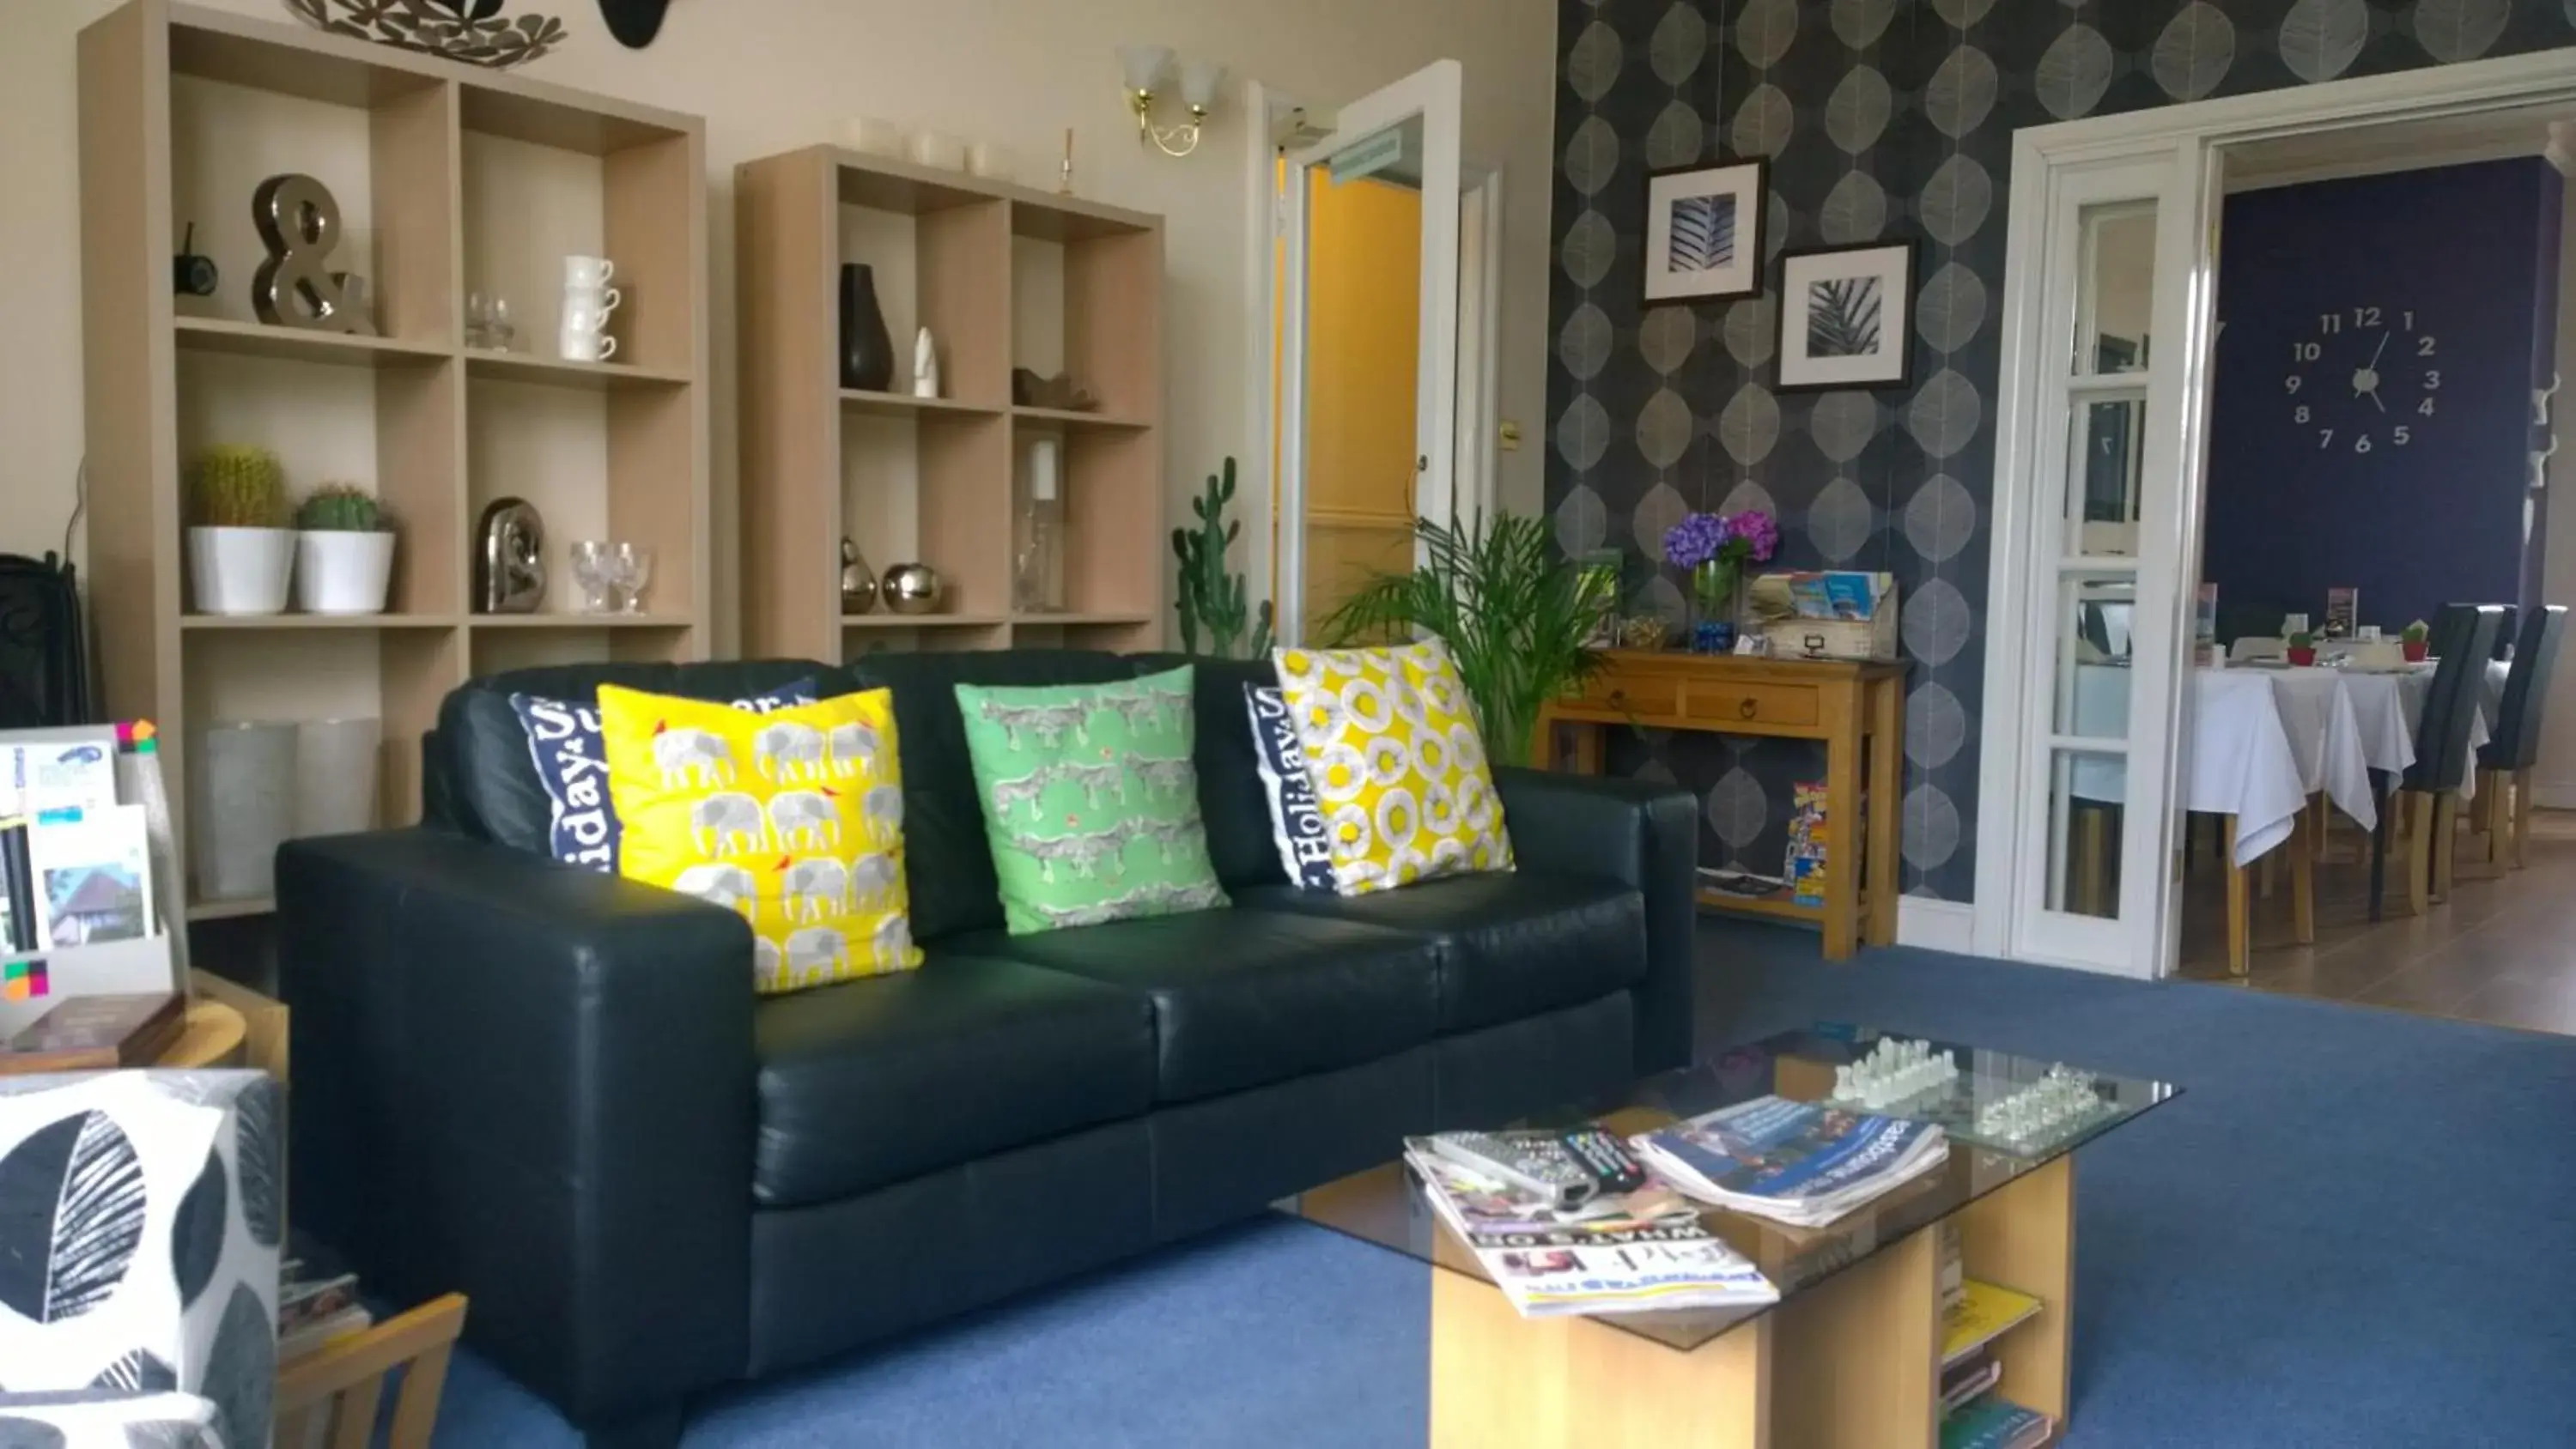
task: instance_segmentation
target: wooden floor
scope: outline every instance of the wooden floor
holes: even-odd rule
[[[2388,897],[2396,904],[2379,924],[2367,920],[2367,866],[2351,861],[2356,833],[2347,827],[2334,835],[2333,860],[2317,871],[2317,937],[2310,947],[2294,944],[2286,871],[2270,897],[2253,899],[2249,988],[2329,999],[2524,1029],[2576,1034],[2576,812],[2543,812],[2535,817],[2528,867],[2494,880],[2460,879],[2450,901],[2413,920],[2402,914],[2403,885],[2392,877]],[[2211,867],[2205,836],[2186,886],[2183,975],[2199,979],[2226,980],[2223,876]]]

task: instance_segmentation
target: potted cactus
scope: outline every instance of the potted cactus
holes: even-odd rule
[[[309,613],[335,615],[381,614],[386,607],[395,541],[390,519],[374,496],[353,484],[331,483],[318,488],[301,503],[294,518],[297,530],[296,596],[299,609]]]
[[[2303,630],[2290,633],[2286,640],[2286,652],[2289,663],[2295,666],[2304,667],[2315,665],[2317,657],[2314,635]]]
[[[269,450],[250,446],[219,445],[207,448],[196,461],[189,478],[187,548],[193,605],[199,613],[226,615],[272,614],[284,611],[296,550],[282,466]]]
[[[2421,663],[2428,657],[2430,627],[2425,621],[2418,619],[2404,626],[2400,637],[2403,657],[2407,663]]]

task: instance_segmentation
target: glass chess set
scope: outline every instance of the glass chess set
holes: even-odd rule
[[[1837,1066],[1830,1104],[1843,1109],[1935,1123],[1951,1140],[2022,1155],[2046,1152],[2120,1115],[2121,1109],[2093,1075],[2056,1063],[2035,1079],[2015,1079],[1960,1069],[1957,1050],[1919,1039],[1882,1037],[1853,1063]]]

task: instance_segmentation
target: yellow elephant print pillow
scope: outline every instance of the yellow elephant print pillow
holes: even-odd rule
[[[1512,869],[1513,855],[1479,730],[1445,645],[1432,641],[1410,646],[1339,650],[1280,649],[1273,656],[1326,828],[1337,892],[1363,894],[1447,875]]]
[[[711,703],[603,685],[599,691],[599,711],[612,798],[625,831],[619,870],[624,876],[701,897],[744,914],[754,930],[754,985],[761,993],[777,993],[919,966],[922,955],[911,940],[902,835],[903,797],[890,692],[879,689],[757,715]]]

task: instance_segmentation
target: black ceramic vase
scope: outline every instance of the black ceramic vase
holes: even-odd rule
[[[895,361],[885,320],[878,304],[870,265],[853,263],[842,266],[840,300],[840,384],[845,388],[883,392],[890,388]]]

